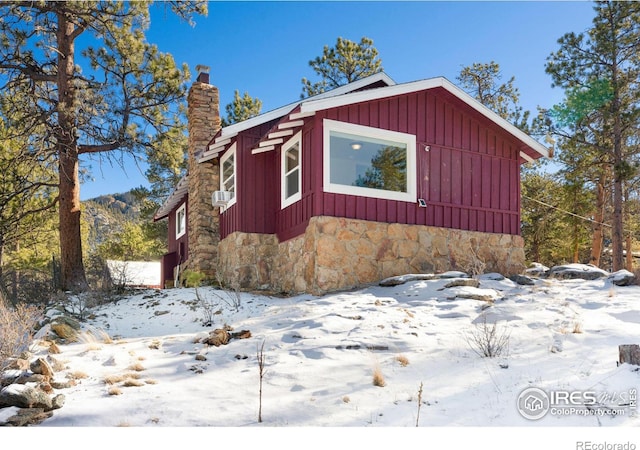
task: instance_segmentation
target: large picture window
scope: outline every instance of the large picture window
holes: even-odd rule
[[[416,202],[416,173],[415,136],[413,135],[325,119],[324,124],[324,191],[330,192],[412,202]]]
[[[281,165],[282,181],[281,185],[282,199],[282,209],[301,199],[302,172],[301,165],[301,132],[299,132],[282,146],[281,157]]]
[[[227,191],[231,193],[231,198],[224,209],[228,208],[232,205],[236,203],[236,144],[234,143],[224,155],[220,158],[220,189],[223,191]]]

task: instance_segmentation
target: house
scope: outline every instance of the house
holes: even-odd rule
[[[548,155],[550,150],[473,99],[442,76],[398,85],[383,72],[316,96],[301,100],[241,122],[220,129],[218,90],[209,83],[208,69],[200,65],[201,73],[189,92],[189,172],[155,216],[155,220],[169,219],[169,251],[163,261],[163,281],[174,280],[179,269],[199,270],[230,285],[245,289],[319,293],[365,285],[393,275],[457,270],[498,271],[509,275],[524,270],[523,240],[520,235],[520,165]]]

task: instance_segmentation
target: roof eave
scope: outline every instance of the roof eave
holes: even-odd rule
[[[303,112],[315,112],[332,108],[404,94],[441,87],[511,134],[529,147],[541,157],[550,157],[550,151],[543,145],[507,121],[442,76],[428,79],[395,85],[383,88],[356,92],[337,97],[318,99],[309,99],[302,102],[299,109]]]

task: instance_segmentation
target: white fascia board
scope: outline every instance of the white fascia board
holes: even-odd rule
[[[297,101],[238,123],[227,126],[221,130],[220,139],[227,137],[232,137],[243,131],[267,122],[284,116],[290,113],[302,102]],[[396,85],[395,81],[384,72],[380,72],[370,76],[339,87],[329,91],[310,97],[306,100],[312,100],[328,98],[342,95],[360,89],[376,82],[381,81],[390,86]]]
[[[187,193],[188,189],[188,174],[179,181],[175,189],[164,202],[154,215],[154,221],[160,220],[168,216],[171,211],[174,207],[178,205],[182,199]]]
[[[528,145],[544,157],[549,157],[549,150],[537,141],[492,111],[455,85],[443,77],[429,79],[351,93],[336,97],[321,99],[309,99],[302,102],[300,108],[301,112],[314,112],[347,105],[390,97],[405,94],[441,87],[449,92],[492,121]]]
[[[284,116],[291,112],[300,102],[295,102],[297,103],[290,104],[260,115],[235,124],[229,125],[221,130],[221,136],[237,135],[238,133],[270,121]]]
[[[529,162],[529,163],[534,161],[534,159],[529,156],[525,153],[521,151],[519,154],[525,161]]]

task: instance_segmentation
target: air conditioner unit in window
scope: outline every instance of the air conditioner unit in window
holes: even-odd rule
[[[228,191],[215,191],[212,195],[212,205],[215,207],[226,207],[229,202],[232,198],[232,192]]]

